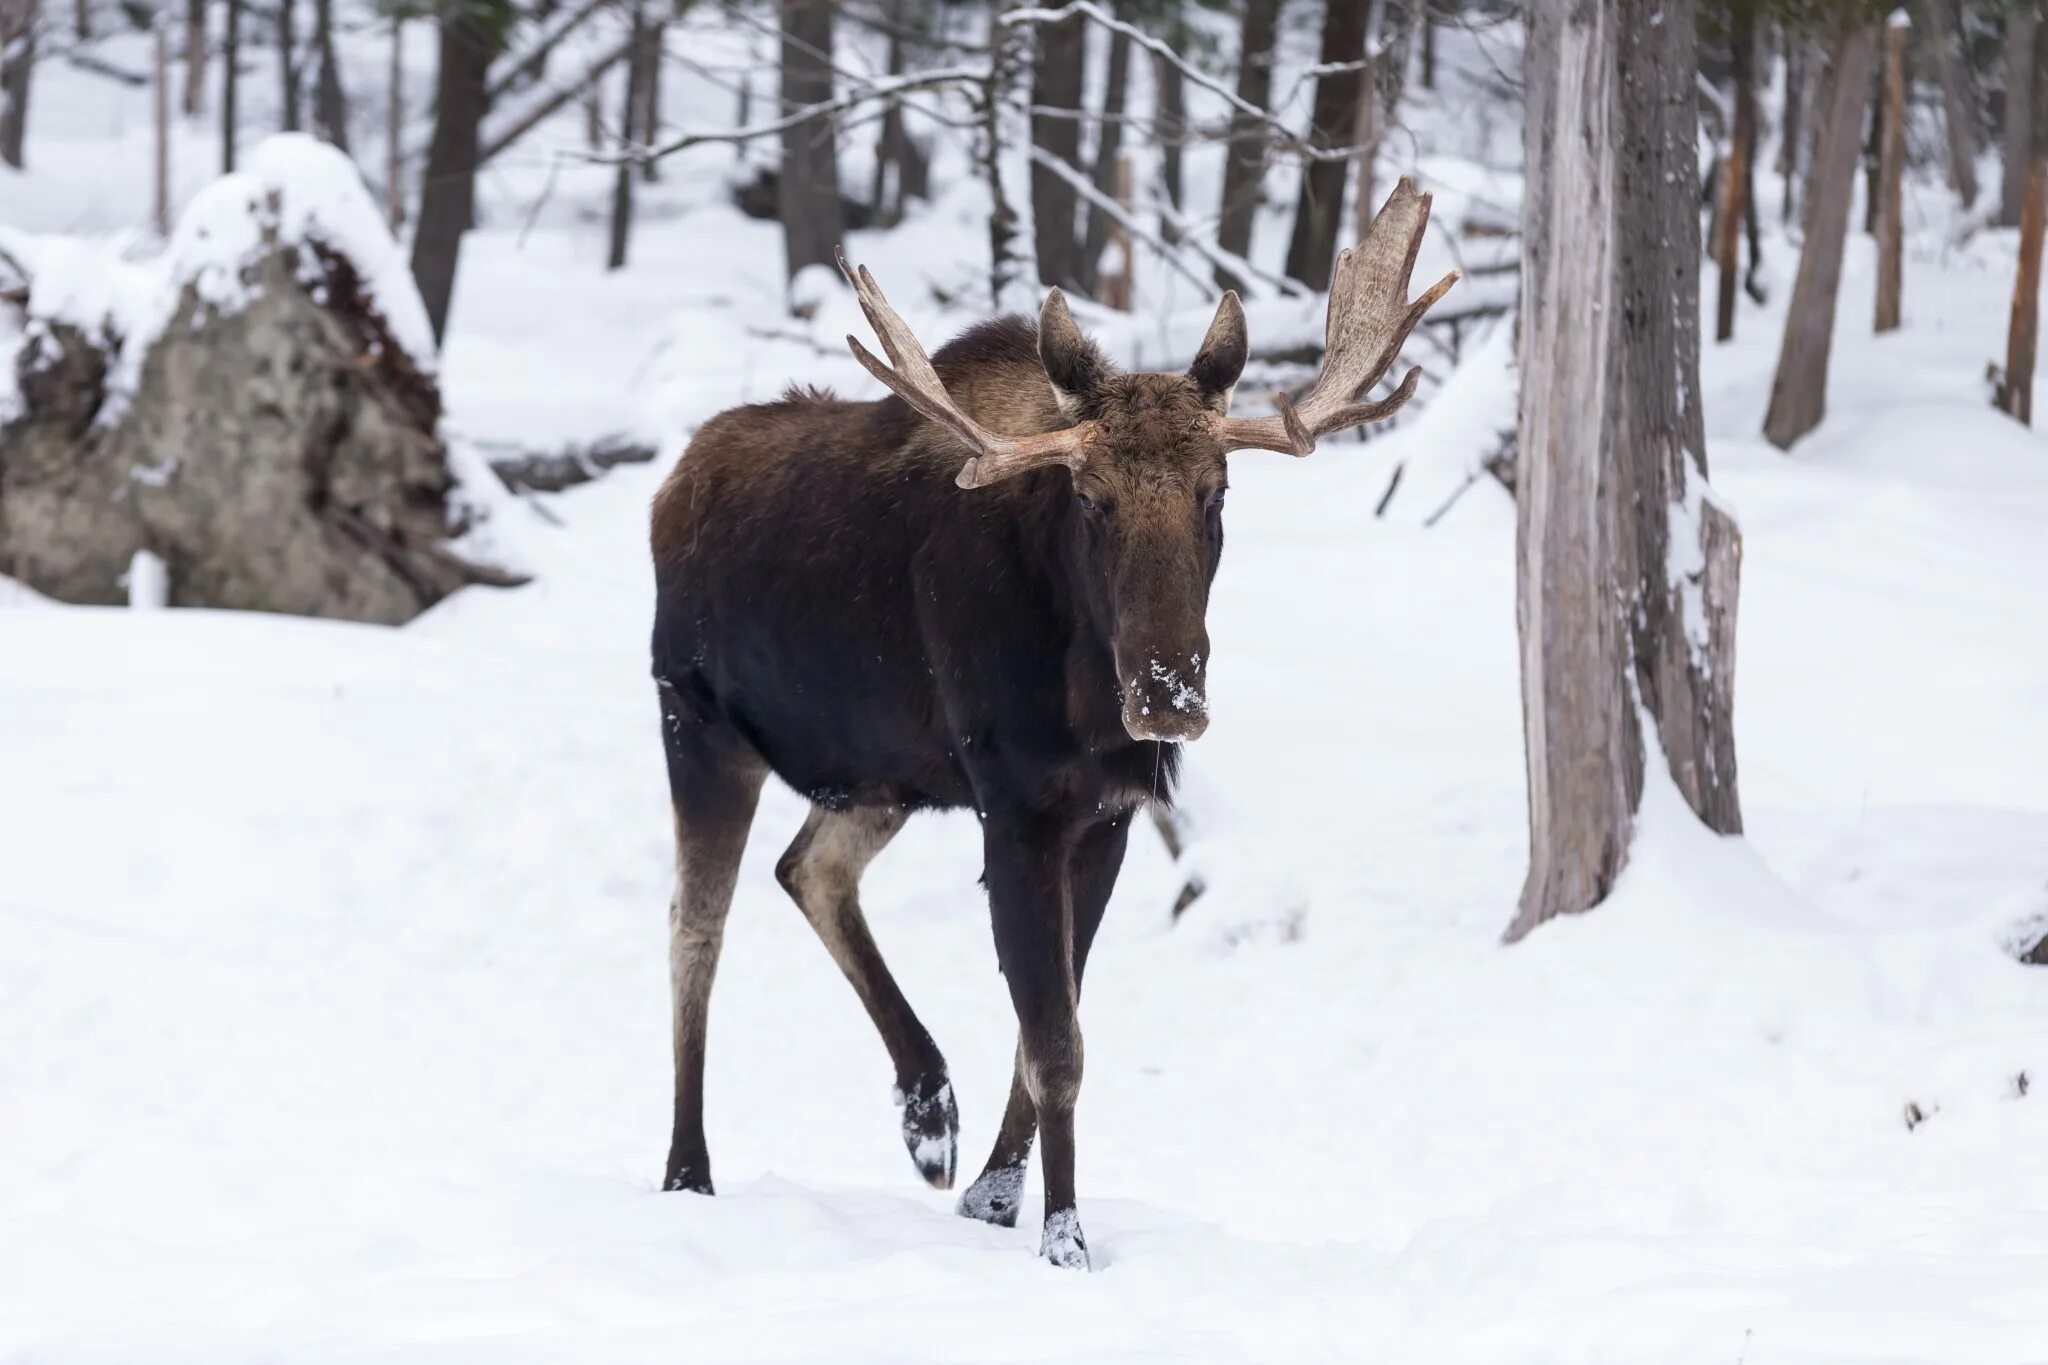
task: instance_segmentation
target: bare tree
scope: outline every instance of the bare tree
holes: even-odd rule
[[[1358,108],[1362,85],[1359,63],[1364,51],[1371,0],[1327,0],[1321,34],[1319,63],[1325,68],[1317,80],[1311,118],[1309,145],[1324,150],[1346,147],[1357,126]],[[1314,159],[1304,167],[1285,269],[1289,276],[1318,291],[1328,288],[1337,245],[1349,161],[1341,159]]]
[[[1787,449],[1817,425],[1825,413],[1829,358],[1863,114],[1867,102],[1874,45],[1872,27],[1851,8],[1838,27],[1808,190],[1807,233],[1801,253],[1763,432],[1779,449]]]
[[[1080,119],[1086,46],[1085,21],[1079,14],[1038,27],[1032,91],[1031,137],[1034,149],[1072,167],[1080,164]],[[1077,197],[1073,188],[1036,156],[1030,171],[1034,233],[1041,282],[1075,289],[1083,284],[1076,230]]]
[[[2040,27],[2039,0],[2016,0],[2006,22],[2006,92],[2004,116],[2002,196],[1999,223],[2005,226],[2019,226],[2022,208],[2034,141],[2033,103],[2027,94],[2036,83],[2037,32]]]
[[[437,18],[438,56],[433,130],[422,175],[419,210],[411,258],[412,274],[421,294],[437,343],[445,338],[462,237],[474,222],[475,170],[480,163],[480,125],[488,106],[487,84],[490,66],[502,47],[506,16],[495,8],[466,4],[447,7]]]
[[[1233,111],[1221,199],[1218,243],[1225,251],[1248,257],[1269,145],[1268,124],[1241,110]],[[1272,68],[1280,0],[1246,0],[1241,24],[1236,87],[1240,101],[1261,110],[1271,107]],[[1218,287],[1243,290],[1247,283],[1225,268],[1217,269]]]
[[[1925,35],[1943,102],[1950,184],[1966,207],[1973,206],[1979,192],[1975,162],[1985,138],[1973,83],[1963,44],[1964,20],[1955,0],[1914,0],[1919,27]]]
[[[40,0],[0,0],[0,163],[20,169],[24,164],[26,131],[41,9]]]
[[[645,104],[644,91],[648,64],[645,59],[645,36],[649,27],[644,0],[632,0],[630,7],[630,41],[635,56],[628,62],[620,116],[620,137],[630,155],[621,158],[616,166],[611,209],[607,269],[617,271],[627,264],[631,220],[635,163],[629,152],[648,141],[645,120],[651,112]]]
[[[1740,533],[1707,492],[1698,374],[1698,248],[1694,6],[1691,0],[1664,0],[1654,11],[1631,0],[1532,0],[1525,63],[1527,92],[1517,479],[1518,600],[1530,806],[1530,863],[1510,941],[1556,915],[1587,910],[1606,897],[1625,863],[1653,749],[1692,809],[1717,832],[1741,829],[1732,727],[1732,670]]]
[[[1122,153],[1123,126],[1131,58],[1131,37],[1126,31],[1111,31],[1103,101],[1091,178],[1097,191],[1128,205],[1130,194],[1127,182],[1120,188],[1120,166],[1124,180],[1128,181],[1129,163]],[[1079,264],[1088,294],[1100,298],[1101,259],[1113,235],[1113,224],[1107,212],[1096,203],[1090,203]],[[1125,300],[1122,306],[1128,308],[1128,270],[1123,273]],[[1124,257],[1128,263],[1129,242],[1125,234]]]
[[[345,151],[348,147],[348,117],[346,97],[340,79],[339,64],[334,44],[333,10],[334,0],[315,0],[315,40],[317,63],[314,109],[314,129],[320,137]]]
[[[1033,28],[1019,19],[1030,10],[1032,0],[1006,0],[1001,10],[991,13],[989,69],[977,97],[982,130],[977,158],[990,191],[990,295],[994,309],[1031,310],[1040,277],[1033,234],[1022,229],[1022,214],[1028,206],[1029,180],[1014,174],[1010,149],[1023,147],[1030,137],[1027,109],[1032,73]]]
[[[2020,218],[2020,248],[2009,327],[2007,360],[1997,385],[1996,405],[2022,423],[2031,426],[2033,377],[2036,366],[2044,226],[2048,224],[2048,139],[2036,138],[2032,144],[2025,177]],[[2014,102],[2026,104],[2033,127],[2048,128],[2048,23],[2036,23],[2030,32],[2034,48],[2028,67],[2034,82],[2027,90],[2007,92],[2009,119]]]
[[[203,111],[207,58],[207,0],[187,0],[186,9],[184,58],[185,68],[182,107],[186,116],[195,117]]]
[[[153,145],[152,224],[159,237],[168,237],[170,226],[169,152],[170,138],[170,69],[168,19],[164,12],[158,12],[152,20],[152,101]]]
[[[1716,341],[1733,338],[1739,273],[1739,247],[1743,220],[1754,216],[1750,196],[1750,171],[1756,135],[1756,117],[1754,79],[1756,60],[1756,32],[1753,12],[1745,5],[1737,5],[1732,12],[1729,39],[1734,85],[1734,110],[1728,146],[1723,158],[1720,191],[1714,222],[1713,252],[1717,275]]]
[[[239,76],[240,30],[243,0],[227,0],[222,55],[221,160],[223,173],[231,173],[236,169]]]
[[[844,236],[834,121],[825,117],[789,126],[781,134],[782,158],[778,180],[779,210],[785,233],[787,275],[792,278],[807,265],[831,265]],[[780,71],[781,108],[784,115],[829,101],[833,95],[834,12],[830,0],[780,0],[781,34]]]
[[[1880,333],[1896,329],[1900,326],[1903,260],[1902,185],[1905,153],[1906,48],[1911,29],[1904,10],[1899,10],[1887,24],[1878,209],[1878,269],[1874,330]]]
[[[1181,65],[1155,53],[1155,125],[1160,154],[1160,181],[1166,209],[1161,228],[1162,238],[1169,244],[1180,241],[1179,212],[1185,202],[1183,147],[1189,133],[1186,116],[1186,75]],[[1163,28],[1170,52],[1178,53],[1187,46],[1187,29],[1179,0],[1169,0]]]
[[[402,224],[404,215],[402,133],[404,118],[404,99],[402,83],[404,15],[394,10],[391,20],[386,89],[385,206],[387,225],[395,234]]]
[[[296,0],[276,0],[275,18],[277,47],[281,85],[281,127],[286,131],[297,131],[301,126],[301,65],[299,56],[296,17]]]

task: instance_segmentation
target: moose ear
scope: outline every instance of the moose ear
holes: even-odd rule
[[[1188,373],[1208,401],[1220,412],[1227,413],[1232,392],[1240,377],[1248,359],[1248,334],[1245,316],[1236,291],[1226,291]]]
[[[1094,395],[1104,374],[1103,361],[1093,345],[1084,336],[1073,319],[1061,291],[1057,287],[1048,293],[1041,312],[1038,333],[1039,353],[1044,370],[1060,407],[1070,418],[1080,418],[1087,399]]]

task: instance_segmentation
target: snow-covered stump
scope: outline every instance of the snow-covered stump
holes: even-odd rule
[[[220,178],[193,200],[161,258],[125,263],[99,244],[0,232],[0,289],[25,319],[11,391],[0,383],[0,571],[62,601],[111,605],[129,600],[123,579],[141,552],[165,564],[171,605],[254,609],[387,623],[401,623],[468,582],[511,582],[507,574],[467,562],[449,547],[478,509],[464,499],[438,431],[441,408],[431,335],[402,258],[351,163],[333,148],[294,134],[257,147],[244,172]]]

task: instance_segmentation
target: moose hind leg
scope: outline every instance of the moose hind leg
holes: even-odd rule
[[[669,750],[678,882],[670,912],[675,1098],[672,1137],[661,1188],[710,1194],[713,1188],[703,1124],[703,1088],[708,1004],[740,862],[766,772],[765,763],[737,741],[682,748],[671,725]]]
[[[858,882],[869,863],[903,826],[908,816],[897,808],[858,807],[836,811],[814,806],[798,835],[778,863],[777,875],[858,995],[881,1036],[895,1069],[895,1093],[902,1112],[902,1138],[920,1175],[935,1188],[951,1189],[957,1169],[958,1110],[943,1058],[899,988],[872,938],[858,899]]]

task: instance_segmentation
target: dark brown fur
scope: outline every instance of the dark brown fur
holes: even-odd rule
[[[895,1062],[907,1144],[928,1180],[951,1184],[956,1117],[944,1063],[875,951],[856,900],[859,873],[911,811],[970,806],[980,817],[996,948],[1021,1023],[1017,1074],[997,1147],[961,1211],[1011,1222],[1034,1129],[1044,1137],[1048,1256],[1063,1264],[1086,1263],[1074,1201],[1072,1112],[1083,1060],[1076,1013],[1081,970],[1121,862],[1131,808],[1170,797],[1178,747],[1206,725],[1204,605],[1220,554],[1224,453],[1213,424],[1244,361],[1241,318],[1231,301],[1189,375],[1120,375],[1067,323],[1043,334],[1016,318],[977,326],[933,357],[950,397],[985,428],[1010,436],[1056,431],[1084,418],[1100,425],[1085,468],[1040,467],[980,489],[954,486],[966,453],[951,433],[918,417],[901,399],[853,403],[813,390],[720,414],[701,429],[655,501],[652,533],[658,592],[654,647],[683,876],[678,898],[677,1108],[666,1185],[709,1190],[701,1111],[703,1015],[732,876],[761,771],[773,771],[817,807],[779,873],[868,1006]]]

